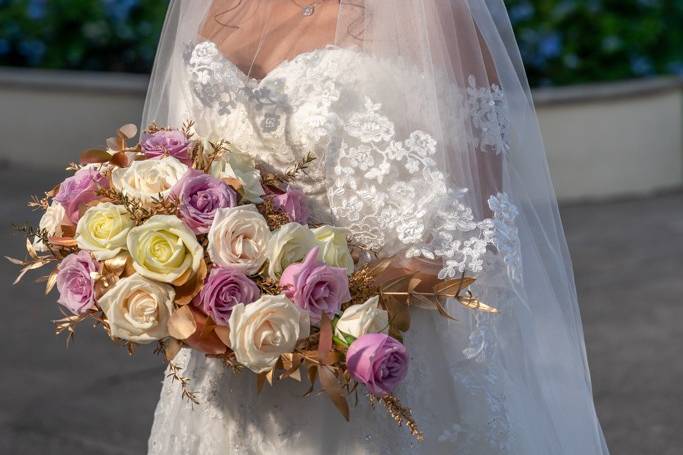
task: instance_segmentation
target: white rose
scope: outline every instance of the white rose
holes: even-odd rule
[[[61,226],[65,218],[65,209],[60,203],[53,201],[51,205],[47,209],[41,218],[39,225],[39,230],[45,230],[49,236],[62,236],[62,231]],[[48,248],[39,237],[35,237],[33,245],[37,252],[47,252]]]
[[[76,230],[76,238],[79,248],[93,252],[94,257],[100,261],[112,258],[126,247],[128,233],[134,225],[125,207],[106,202],[89,208],[79,220]]]
[[[228,155],[213,162],[210,169],[210,174],[220,179],[227,178],[233,178],[239,180],[243,188],[243,196],[244,200],[255,203],[262,203],[262,197],[265,193],[261,183],[261,175],[259,170],[255,168],[254,160],[248,155],[235,151],[231,151]]]
[[[335,334],[339,337],[343,339],[345,334],[357,338],[368,333],[379,333],[388,331],[388,312],[378,307],[379,301],[379,296],[370,297],[364,304],[349,306],[343,313],[336,325]]]
[[[112,288],[97,301],[106,315],[110,328],[112,336],[118,338],[142,344],[162,339],[169,336],[167,326],[168,321],[173,310],[173,303],[175,296],[175,291],[172,286],[154,281],[137,274],[133,274],[116,282]]]
[[[256,274],[266,261],[266,252],[271,236],[271,232],[265,219],[258,211],[254,205],[246,205],[232,208],[223,208],[217,210],[208,235],[209,244],[207,250],[212,262],[222,266],[228,266],[236,268],[248,275]]]
[[[275,279],[280,276],[286,267],[291,264],[302,261],[308,252],[316,246],[313,232],[305,226],[298,223],[289,223],[284,225],[273,234],[268,245],[267,252],[269,263],[268,272],[270,277]]]
[[[354,271],[354,262],[349,250],[346,238],[347,231],[345,229],[337,228],[325,225],[312,230],[317,243],[320,247],[320,252],[323,262],[331,266],[345,268],[350,276]]]
[[[140,161],[134,161],[128,168],[117,168],[112,171],[112,184],[115,189],[132,198],[137,199],[146,204],[152,203],[152,199],[159,196],[166,197],[170,192],[172,188],[188,170],[188,167],[173,157],[166,157],[161,159],[151,159]]]
[[[143,224],[130,229],[127,240],[127,248],[133,260],[133,266],[138,273],[148,278],[167,283],[171,283],[181,277],[189,270],[193,273],[197,271],[203,258],[204,252],[202,247],[197,241],[195,236],[180,219],[171,215],[154,215]]]
[[[275,364],[281,354],[292,352],[298,340],[307,337],[310,332],[310,323],[307,313],[300,311],[285,295],[264,295],[257,301],[248,305],[240,304],[234,305],[229,321],[230,330],[229,339],[231,348],[235,353],[237,360],[255,373],[259,373],[270,370]]]

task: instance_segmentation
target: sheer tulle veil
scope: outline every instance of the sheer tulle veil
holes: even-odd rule
[[[462,421],[457,423],[468,432],[467,415],[481,415],[482,399],[504,416],[503,431],[490,422],[479,432],[505,431],[507,453],[544,454],[608,454],[595,410],[572,269],[530,91],[503,0],[341,0],[332,46],[352,49],[395,68],[384,75],[389,82],[366,81],[361,87],[393,122],[397,132],[426,131],[437,141],[435,158],[446,174],[452,194],[471,208],[475,219],[489,218],[499,225],[497,248],[505,259],[500,273],[489,272],[485,263],[475,286],[482,301],[500,308],[497,315],[474,314],[454,304],[450,307],[457,320],[440,323],[437,333],[421,335],[433,337],[431,345],[448,359],[441,374],[450,376]],[[170,4],[145,105],[143,124],[179,125],[192,114],[184,64],[189,43],[215,38],[200,35],[212,2],[204,0],[174,0]],[[263,1],[258,16],[267,35],[269,1]],[[462,395],[466,385],[482,391],[468,399]],[[225,1],[227,10],[237,1]]]

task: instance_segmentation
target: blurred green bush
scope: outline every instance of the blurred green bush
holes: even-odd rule
[[[0,65],[108,71],[149,72],[153,63],[156,47],[165,15],[168,0],[0,0]]]
[[[525,62],[530,82],[533,86],[562,85],[598,81],[607,81],[661,74],[683,74],[683,0],[505,0]],[[111,71],[150,72],[168,0],[0,0],[0,65],[24,66]]]
[[[525,64],[531,85],[564,85],[597,81],[610,81],[663,74],[683,74],[683,0],[505,0]]]

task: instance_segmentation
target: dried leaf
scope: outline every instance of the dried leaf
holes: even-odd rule
[[[318,358],[321,363],[325,364],[328,358],[328,354],[332,349],[332,337],[333,333],[332,329],[331,322],[327,314],[323,313],[321,319],[320,324],[320,328],[318,350]]]
[[[125,269],[127,263],[131,258],[127,252],[122,252],[114,257],[103,261],[104,269],[113,274],[121,275]]]
[[[74,238],[58,237],[50,237],[48,242],[52,245],[60,246],[69,248],[70,247],[75,247],[77,246],[77,242]]]
[[[256,384],[257,392],[258,393],[260,394],[267,379],[267,372],[262,372],[264,373],[259,373],[257,376],[257,380]]]
[[[80,160],[81,164],[100,163],[109,162],[112,156],[111,154],[104,150],[96,149],[89,149],[81,153]]]
[[[4,256],[8,261],[16,265],[22,266],[24,265],[24,261],[19,259],[7,256]]]
[[[453,320],[457,320],[449,314],[438,297],[432,299],[435,306],[440,315],[447,318],[448,319]]]
[[[38,255],[30,239],[28,237],[26,240],[26,248],[28,253],[30,257],[34,259],[38,259]]]
[[[171,362],[175,357],[178,353],[182,347],[182,343],[177,340],[173,338],[169,338],[164,344],[164,354],[167,362]]]
[[[120,151],[116,153],[115,153],[111,159],[110,162],[114,165],[120,167],[127,167],[129,163],[128,157],[125,151]]]
[[[321,366],[319,369],[320,382],[323,389],[331,399],[335,406],[348,422],[350,419],[350,413],[348,403],[344,395],[344,390],[337,378],[331,367],[327,366]]]
[[[57,276],[57,270],[55,270],[51,272],[51,273],[48,277],[46,284],[45,293],[45,295],[48,295],[56,284]]]
[[[223,343],[228,347],[230,347],[229,334],[230,332],[229,327],[225,326],[215,326],[214,331],[216,335],[220,340]]]
[[[207,274],[207,267],[206,262],[202,260],[199,268],[193,276],[183,284],[179,286],[176,286],[176,290],[175,303],[179,305],[185,305],[191,302],[194,297],[199,294],[206,278]]]
[[[134,138],[137,134],[137,125],[131,123],[129,124],[124,125],[118,129],[119,133],[123,135],[125,138],[130,139]]]
[[[468,287],[476,281],[476,279],[471,277],[463,277],[463,278],[444,280],[435,285],[433,289],[435,293],[444,296],[453,297],[457,296],[459,292]]]
[[[192,312],[186,305],[174,311],[168,322],[168,326],[169,334],[174,338],[180,340],[186,340],[197,331],[197,325]]]
[[[462,296],[457,299],[459,303],[466,307],[470,309],[476,310],[489,313],[498,313],[498,310],[494,307],[485,304],[475,298],[470,296],[466,297]]]
[[[376,276],[380,274],[386,270],[390,265],[392,261],[388,258],[378,261],[378,262],[371,265],[368,270],[369,273]]]
[[[61,224],[60,228],[63,237],[71,238],[75,237],[76,231],[76,226],[75,226],[71,224]]]
[[[409,331],[411,321],[409,307],[405,302],[393,297],[383,296],[382,300],[389,315],[390,326],[401,332]]]
[[[106,139],[106,144],[109,149],[114,150],[119,150],[119,141],[117,137],[110,137]]]
[[[308,396],[309,395],[313,392],[315,385],[316,378],[318,373],[318,366],[314,364],[310,364],[308,365],[307,376],[308,378],[310,383],[310,387],[304,395],[304,396]]]

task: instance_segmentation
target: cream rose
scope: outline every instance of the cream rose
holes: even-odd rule
[[[170,193],[172,188],[188,170],[188,167],[173,157],[166,157],[161,159],[150,159],[142,161],[134,161],[128,168],[117,168],[112,171],[112,184],[115,189],[132,198],[137,199],[146,204],[152,203],[152,199],[159,196],[165,197]]]
[[[217,160],[212,163],[210,170],[211,175],[220,179],[227,178],[234,178],[240,181],[243,188],[243,196],[244,200],[255,203],[262,203],[262,197],[265,193],[261,183],[261,177],[260,172],[255,166],[254,160],[249,156],[241,152],[231,151],[228,155]]]
[[[173,303],[175,296],[175,291],[172,286],[154,281],[137,274],[133,274],[116,282],[114,286],[103,296],[99,299],[98,303],[106,315],[111,331],[111,336],[141,344],[148,343],[165,338],[168,334],[167,324],[173,309]]]
[[[268,272],[271,278],[278,278],[287,266],[293,263],[302,261],[310,250],[316,246],[315,239],[312,231],[305,226],[297,223],[288,223],[273,233],[267,248],[267,255],[269,262]]]
[[[230,332],[229,338],[231,349],[235,352],[237,360],[255,373],[267,371],[273,367],[281,354],[292,352],[298,340],[307,337],[310,332],[310,323],[307,314],[296,307],[289,299],[282,295],[264,295],[257,301],[248,305],[240,304],[234,306],[229,320]]]
[[[354,262],[349,250],[346,238],[347,231],[345,229],[337,228],[325,225],[312,230],[315,237],[316,242],[320,247],[321,258],[326,264],[336,267],[345,268],[350,276],[354,271]]]
[[[125,207],[106,202],[89,208],[79,220],[76,229],[76,238],[79,248],[92,252],[96,259],[102,261],[113,257],[126,247],[127,234],[134,225]]]
[[[61,236],[62,234],[61,226],[65,219],[66,214],[64,208],[60,203],[53,201],[41,218],[39,225],[39,230],[45,230],[49,236]],[[37,252],[48,252],[48,247],[41,240],[39,237],[35,237],[33,245]]]
[[[375,296],[370,298],[363,304],[349,306],[343,313],[336,325],[335,334],[339,337],[343,339],[345,335],[350,335],[356,338],[369,333],[386,333],[388,330],[388,314],[386,310],[379,308],[379,297]]]
[[[208,253],[212,261],[218,265],[236,268],[249,275],[256,274],[266,261],[266,250],[271,237],[271,233],[266,221],[253,204],[229,208],[223,208],[217,210],[212,224],[208,234]]]
[[[188,229],[180,219],[171,215],[155,215],[148,219],[143,225],[132,228],[128,233],[127,246],[133,260],[133,266],[138,273],[148,278],[167,283],[171,283],[183,275],[189,268],[194,272],[198,271],[203,255],[203,249],[196,239],[194,234]]]

